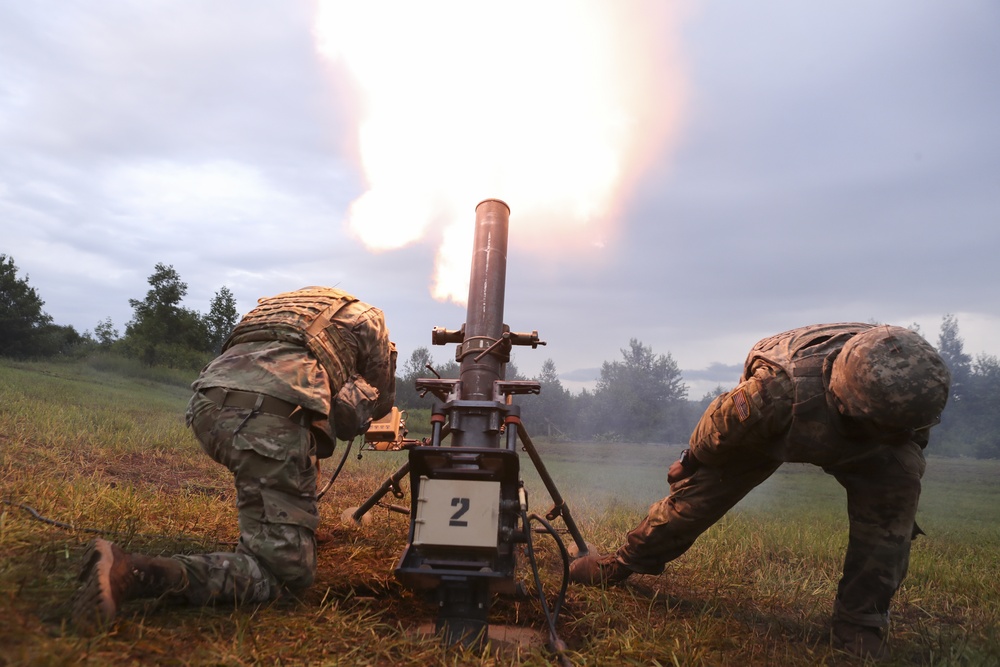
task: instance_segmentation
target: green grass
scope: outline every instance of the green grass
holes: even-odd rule
[[[0,623],[0,665],[306,665],[548,665],[557,662],[543,647],[508,647],[485,653],[445,647],[419,632],[436,617],[433,603],[395,583],[392,571],[405,545],[409,517],[376,507],[371,525],[348,529],[338,519],[344,510],[362,503],[405,459],[405,452],[352,454],[340,479],[320,505],[322,524],[317,583],[301,597],[253,607],[170,607],[158,601],[130,602],[118,622],[101,634],[83,637],[68,626],[68,606],[83,549],[96,530],[105,532],[128,549],[161,554],[229,549],[238,534],[230,474],[203,454],[182,421],[191,378],[99,363],[36,364],[0,361],[0,499]],[[633,577],[627,586],[606,590],[570,587],[558,628],[572,662],[579,665],[859,665],[829,647],[828,621],[846,544],[847,519],[843,492],[833,479],[811,466],[787,465],[749,496],[661,575]],[[918,521],[928,535],[915,541],[909,576],[897,597],[893,619],[894,664],[951,665],[1000,665],[1000,481],[1000,462],[930,458]],[[603,551],[614,550],[651,504],[667,492],[665,473],[681,446],[538,442],[537,449],[588,541]],[[497,598],[491,610],[491,625],[543,630],[544,622],[538,599]],[[560,584],[561,563],[551,538],[539,534],[535,542],[550,603]],[[520,461],[532,511],[544,514],[553,504],[527,456]],[[531,593],[536,589],[525,558],[520,558],[518,576]],[[21,504],[76,530],[36,520]],[[337,458],[324,462],[321,478],[329,476]]]

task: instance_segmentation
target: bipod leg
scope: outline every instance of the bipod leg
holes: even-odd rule
[[[397,488],[401,480],[408,475],[410,468],[409,462],[407,462],[396,471],[396,472],[386,479],[376,492],[371,496],[351,514],[349,518],[355,523],[361,523],[363,517],[369,511],[389,492]]]
[[[550,521],[557,516],[561,516],[569,531],[577,547],[577,556],[585,556],[589,552],[589,548],[574,521],[569,508],[565,503],[533,444],[523,424],[519,421],[517,425],[517,432],[523,447],[528,454],[554,504],[554,508],[547,517]]]

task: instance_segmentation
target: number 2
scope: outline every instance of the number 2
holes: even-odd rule
[[[450,517],[449,526],[464,527],[468,527],[468,521],[459,519],[470,509],[470,499],[462,497],[454,497],[451,501],[451,506],[460,508]]]

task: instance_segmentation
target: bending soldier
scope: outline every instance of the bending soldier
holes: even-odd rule
[[[658,574],[743,497],[772,474],[784,462],[808,462],[822,467],[846,489],[850,524],[849,543],[833,612],[833,639],[838,648],[875,658],[884,654],[890,602],[907,572],[911,540],[920,532],[915,521],[930,427],[938,423],[949,393],[950,375],[941,357],[922,337],[910,330],[894,326],[846,323],[814,325],[789,331],[757,342],[747,357],[741,383],[711,402],[692,434],[689,447],[667,472],[671,495],[652,505],[648,514],[613,555],[585,557],[571,563],[570,577],[579,584],[608,585],[623,581],[633,573]]]
[[[241,320],[225,343],[221,354],[206,366],[192,386],[194,391],[185,416],[204,452],[233,472],[237,495],[240,536],[235,552],[159,557],[124,553],[120,547],[103,539],[94,540],[86,553],[73,608],[74,623],[82,627],[111,620],[127,599],[166,596],[193,604],[206,604],[218,599],[243,603],[261,602],[308,587],[315,577],[318,516],[316,501],[317,469],[312,459],[331,456],[336,439],[348,440],[365,431],[371,422],[387,414],[394,403],[396,354],[381,311],[340,290],[322,287],[310,287],[264,299]]]

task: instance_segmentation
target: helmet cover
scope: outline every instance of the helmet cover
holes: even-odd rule
[[[916,332],[902,327],[879,325],[858,334],[845,343],[832,365],[829,386],[845,416],[868,421],[890,430],[915,430],[936,423],[947,402],[950,384],[950,374],[943,360],[933,347]]]

